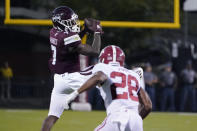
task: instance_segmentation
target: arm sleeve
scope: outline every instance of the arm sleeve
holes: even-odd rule
[[[70,45],[72,44],[72,45],[77,43],[77,45],[81,43],[81,39],[78,34],[74,34],[74,35],[69,36],[65,38],[64,39],[64,45],[67,45],[65,46]]]

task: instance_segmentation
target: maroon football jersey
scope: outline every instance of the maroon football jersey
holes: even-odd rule
[[[75,72],[80,70],[79,52],[74,51],[76,47],[80,44],[81,44],[81,40],[78,34],[77,33],[69,32],[69,33],[62,31],[60,31],[54,28],[53,27],[50,31],[50,38],[51,52],[52,54],[50,59],[49,60],[49,67],[52,73],[62,74],[66,72],[70,73]]]

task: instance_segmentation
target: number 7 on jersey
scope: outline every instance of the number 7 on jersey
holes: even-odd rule
[[[56,63],[56,46],[52,45],[51,44],[51,49],[53,52],[53,57],[52,64],[55,65]]]

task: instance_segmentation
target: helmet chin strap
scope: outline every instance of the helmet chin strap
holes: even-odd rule
[[[120,63],[119,62],[115,62],[111,61],[113,62],[109,62],[110,65],[115,66],[120,66]]]

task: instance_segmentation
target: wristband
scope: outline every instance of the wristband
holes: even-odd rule
[[[78,90],[75,90],[73,93],[74,96],[77,96],[79,94]]]
[[[101,32],[94,32],[94,34],[101,34]]]

